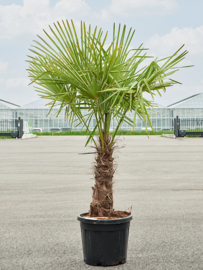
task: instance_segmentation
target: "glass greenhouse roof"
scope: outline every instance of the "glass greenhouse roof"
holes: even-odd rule
[[[157,103],[156,105],[158,106],[154,108],[168,108],[162,105]]]
[[[37,100],[33,102],[32,102],[20,107],[22,109],[49,109],[50,107],[50,105],[46,105],[52,101],[47,99],[42,99],[42,98]],[[54,108],[59,108],[59,106],[55,106]]]
[[[0,109],[8,109],[9,108],[10,110],[10,107],[6,106],[5,104],[0,101]]]
[[[167,107],[170,108],[203,108],[203,93],[199,93],[201,94],[194,95],[192,96],[175,103],[172,104]]]
[[[6,101],[1,99],[0,100],[0,109],[14,109],[20,107],[20,106]]]
[[[50,105],[46,105],[51,101],[47,99],[39,99],[35,101],[27,104],[23,106],[20,107],[20,109],[49,109],[50,107]],[[154,108],[168,108],[164,106],[159,104],[155,104],[158,105]],[[61,106],[57,106],[53,107],[58,109]]]

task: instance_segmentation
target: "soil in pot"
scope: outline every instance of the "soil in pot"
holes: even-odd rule
[[[116,219],[123,218],[127,217],[131,215],[131,213],[126,211],[113,211],[111,214],[111,216],[107,217],[90,216],[90,214],[84,215],[80,215],[85,218],[101,219]]]

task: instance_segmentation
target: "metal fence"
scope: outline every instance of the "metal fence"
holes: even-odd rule
[[[0,132],[10,132],[18,129],[17,128],[15,125],[15,119],[0,119]]]
[[[178,117],[174,118],[174,133],[176,137],[183,137],[188,135],[192,136],[194,135],[203,137],[203,119],[199,118],[191,118],[189,119],[185,118],[181,119],[177,116]]]
[[[203,119],[196,118],[186,119],[188,118],[182,119],[181,117],[180,122],[181,129],[183,129],[187,131],[202,131],[203,129]]]
[[[20,117],[17,119],[0,119],[0,136],[10,136],[14,138],[21,138],[23,135],[23,119],[20,119]]]

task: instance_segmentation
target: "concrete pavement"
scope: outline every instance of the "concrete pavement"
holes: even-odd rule
[[[27,140],[0,140],[0,270],[30,270],[95,269],[95,267],[89,266],[83,262],[80,229],[79,223],[76,219],[78,214],[83,212],[88,211],[92,193],[91,188],[93,184],[92,169],[93,155],[79,155],[78,153],[91,152],[92,148],[83,148],[86,138],[82,136],[54,137],[50,136]],[[115,177],[115,193],[114,198],[116,210],[127,210],[132,204],[133,210],[133,218],[131,222],[127,264],[113,267],[111,269],[164,270],[203,270],[203,138],[192,138],[170,139],[152,135],[149,139],[144,136],[128,136],[119,138],[120,145],[126,146],[120,149],[116,155],[118,167]]]

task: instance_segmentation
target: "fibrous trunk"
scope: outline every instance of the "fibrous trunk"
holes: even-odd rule
[[[102,149],[102,144],[101,139],[99,136],[96,150],[96,154],[94,168],[95,184],[93,188],[92,186],[93,191],[93,195],[92,202],[90,206],[90,211],[89,213],[91,217],[110,217],[113,212],[113,176],[115,171],[113,153],[114,148],[113,144],[110,148],[111,136],[103,135],[104,143],[104,152]]]

